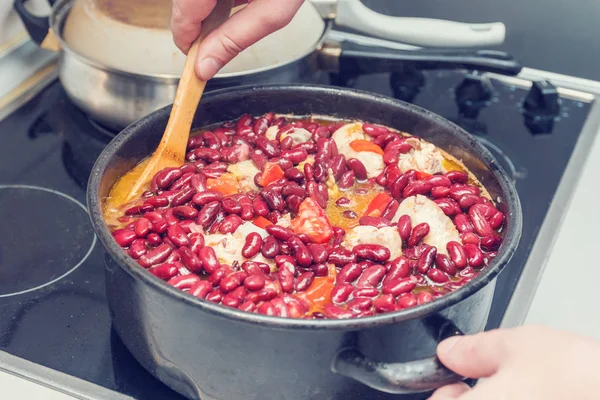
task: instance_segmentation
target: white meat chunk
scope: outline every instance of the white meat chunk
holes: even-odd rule
[[[391,255],[390,260],[392,260],[402,255],[402,241],[396,228],[394,227],[387,227],[379,228],[372,226],[356,226],[346,233],[342,246],[350,250],[355,246],[361,244],[374,244],[381,245],[389,249]]]
[[[294,128],[291,132],[286,134],[282,134],[281,141],[284,137],[289,136],[292,138],[294,145],[307,142],[307,141],[311,140],[312,136],[310,132],[303,128]]]
[[[267,236],[267,232],[263,229],[250,222],[245,222],[232,234],[205,234],[205,245],[213,248],[220,262],[231,266],[236,261],[241,264],[247,259],[241,255],[241,251],[245,243],[246,236],[252,232],[258,232],[263,238]],[[273,261],[265,258],[260,252],[250,260],[265,263],[269,265],[273,265]]]
[[[361,161],[366,168],[368,177],[371,178],[378,176],[383,170],[385,166],[382,156],[376,153],[367,151],[357,152],[350,147],[350,143],[355,140],[368,140],[368,136],[362,131],[362,123],[350,123],[339,128],[332,136],[332,138],[336,144],[339,153],[344,155],[346,159],[355,158]]]
[[[270,140],[276,140],[276,137],[279,130],[279,127],[275,125],[273,125],[268,128],[265,134],[266,138]]]
[[[290,214],[285,214],[278,220],[276,225],[278,225],[285,228],[291,229],[292,227],[291,222],[291,218]]]
[[[239,182],[241,192],[257,191],[258,189],[254,182],[254,176],[260,171],[253,162],[252,160],[247,160],[234,164],[230,164],[228,167],[228,172],[232,173],[238,180]]]
[[[442,173],[446,172],[442,163],[444,159],[440,151],[432,144],[421,140],[417,138],[410,138],[406,141],[413,146],[413,150],[404,154],[400,154],[398,162],[398,166],[403,173],[412,169],[431,174],[442,172]]]
[[[397,222],[402,215],[409,215],[411,219],[411,223],[413,227],[422,223],[427,223],[430,228],[429,234],[423,239],[423,243],[436,247],[438,252],[443,254],[448,255],[446,248],[448,242],[455,241],[462,244],[458,231],[449,217],[445,215],[441,209],[436,203],[422,195],[410,196],[401,202],[398,210],[392,220],[392,222]]]

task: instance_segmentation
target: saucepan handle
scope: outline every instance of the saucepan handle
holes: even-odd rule
[[[422,70],[433,69],[458,69],[475,70],[485,72],[492,72],[507,75],[517,75],[522,69],[521,64],[510,55],[502,51],[488,50],[454,49],[429,49],[403,50],[362,45],[346,41],[342,43],[339,52],[338,67],[341,73],[349,75],[403,71],[409,67]]]
[[[34,15],[28,11],[25,5],[27,0],[14,0],[13,7],[20,17],[32,40],[38,44],[42,43],[47,35],[50,25],[49,18],[46,16],[43,17]],[[50,1],[50,5],[54,3],[54,1]]]
[[[334,360],[332,366],[333,372],[349,377],[379,391],[395,394],[408,394],[428,392],[445,385],[458,382],[465,379],[443,366],[437,357],[433,357],[415,361],[400,363],[387,363],[374,361],[368,358],[355,348],[346,348],[339,351]],[[441,341],[451,336],[462,335],[461,331],[448,320],[444,319],[440,327],[437,340]]]
[[[494,46],[502,44],[505,40],[506,28],[502,22],[471,24],[438,19],[420,18],[396,17],[382,14],[370,9],[359,0],[338,0],[335,21],[338,26],[347,27],[364,34],[385,39],[423,47],[473,47]]]

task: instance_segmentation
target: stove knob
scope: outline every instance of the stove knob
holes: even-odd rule
[[[532,86],[523,103],[523,112],[525,119],[525,123],[533,134],[544,134],[551,133],[554,123],[555,118],[559,115],[560,109],[560,96],[556,87],[548,81],[545,80],[533,82]]]
[[[459,115],[466,118],[476,119],[481,109],[489,103],[493,93],[493,88],[491,83],[487,77],[477,72],[474,72],[467,75],[460,85],[455,90],[455,99],[459,109]]]
[[[409,70],[405,71],[392,73],[390,77],[390,84],[395,98],[412,103],[419,93],[425,82],[425,78],[422,72],[417,70]]]

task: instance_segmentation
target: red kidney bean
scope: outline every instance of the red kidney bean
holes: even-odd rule
[[[168,205],[169,201],[167,197],[161,196],[154,196],[156,197],[151,197],[146,200],[144,204],[148,204],[154,207],[155,208],[164,207]]]
[[[433,200],[441,209],[444,213],[446,215],[451,217],[461,212],[461,211],[457,203],[453,200],[449,198],[443,198],[439,199],[435,199]]]
[[[381,265],[372,265],[363,271],[360,277],[357,281],[355,285],[357,288],[366,287],[376,287],[383,278],[387,271],[385,267]]]
[[[448,282],[449,280],[448,276],[442,271],[438,269],[433,268],[428,270],[427,275],[429,279],[436,283],[441,284]]]
[[[429,234],[430,228],[428,224],[426,223],[422,223],[417,225],[416,225],[412,230],[411,234],[407,242],[408,246],[411,247],[415,246],[425,237]]]
[[[297,149],[304,149],[308,154],[312,154],[316,153],[316,144],[312,142],[304,142],[296,145],[292,147],[292,150]]]
[[[385,285],[387,281],[405,278],[409,276],[411,269],[410,264],[405,257],[398,257],[391,262],[383,283]]]
[[[333,140],[326,138],[320,138],[316,140],[317,151],[316,158],[320,160],[327,161],[334,156],[332,149]]]
[[[456,215],[453,220],[454,224],[459,232],[463,233],[472,232],[474,228],[471,222],[471,221],[467,215],[462,213],[457,215]]]
[[[244,247],[242,249],[242,253],[243,257],[247,258],[251,258],[255,256],[261,249],[263,241],[261,235],[255,232],[251,232],[246,238]]]
[[[154,249],[150,250],[139,259],[138,262],[141,266],[147,268],[151,266],[165,261],[172,251],[172,248],[167,244],[162,244]]]
[[[280,142],[280,147],[282,151],[282,154],[280,155],[284,156],[284,152],[288,151],[294,146],[294,142],[291,136],[285,136]]]
[[[304,176],[303,173],[297,168],[293,167],[286,170],[285,169],[284,175],[287,179],[298,182],[302,182],[304,180]]]
[[[324,162],[316,161],[313,166],[314,168],[314,180],[318,182],[325,182],[328,178],[328,171],[326,166]]]
[[[186,186],[187,186],[191,179],[194,174],[195,173],[187,173],[185,174],[184,174],[177,180],[171,185],[170,190],[180,190]]]
[[[426,274],[432,266],[434,261],[437,254],[437,247],[430,246],[419,258],[417,262],[417,270],[422,274]]]
[[[173,214],[178,217],[185,219],[193,219],[197,217],[198,211],[194,208],[193,207],[184,205],[185,206],[178,206],[173,208]]]
[[[484,260],[483,259],[483,254],[480,249],[476,246],[472,244],[466,244],[463,246],[467,257],[468,264],[472,267],[478,267],[482,265]]]
[[[223,278],[231,272],[231,269],[228,267],[220,267],[208,276],[207,280],[212,284],[216,286],[220,283],[221,279]]]
[[[296,195],[304,199],[307,195],[307,191],[296,183],[290,182],[284,185],[283,186],[281,192],[282,195],[288,197],[286,196]]]
[[[381,215],[381,219],[382,218],[386,220],[391,221],[395,215],[399,207],[399,203],[397,200],[393,199],[388,205]]]
[[[343,267],[337,275],[336,280],[337,283],[351,283],[357,279],[361,275],[362,271],[362,266],[356,263],[352,262],[343,266]]]
[[[446,176],[442,175],[435,175],[428,178],[428,182],[434,187],[450,187],[452,183],[450,179]]]
[[[394,148],[394,149],[385,150],[383,157],[383,161],[385,165],[395,164],[398,162],[399,156],[400,153],[398,149]]]
[[[308,182],[314,179],[314,169],[311,163],[305,163],[303,168],[306,181]]]
[[[286,318],[290,316],[290,314],[289,309],[285,303],[282,298],[278,297],[271,300],[271,304],[274,306],[275,310],[277,316]]]
[[[258,308],[257,312],[264,315],[271,316],[276,316],[276,311],[274,306],[269,302],[266,302],[261,305]]]
[[[346,161],[346,163],[347,167],[351,169],[354,173],[357,180],[362,181],[366,180],[368,177],[366,168],[363,163],[359,160],[355,158],[351,158]]]
[[[208,191],[198,193],[193,196],[192,201],[195,205],[199,206],[203,206],[209,203],[217,201],[218,202],[222,200],[223,196],[221,193]]]
[[[375,179],[376,183],[380,185],[380,186],[387,187],[390,182],[386,176],[385,172],[381,172]]]
[[[189,274],[191,275],[184,275],[176,276],[168,280],[167,283],[172,286],[178,289],[183,290],[188,290],[192,288],[196,284],[201,280],[197,275]]]
[[[287,293],[292,293],[294,288],[294,277],[292,273],[287,269],[285,268],[281,268],[278,272],[279,279],[281,286],[282,290]]]
[[[182,189],[178,193],[174,195],[171,201],[171,206],[179,206],[184,204],[191,200],[194,194],[195,194],[195,191],[191,186],[187,186]]]
[[[223,145],[220,140],[213,132],[207,131],[202,134],[202,137],[205,143],[205,147],[212,148],[210,149],[220,150]]]
[[[238,120],[236,124],[236,130],[239,135],[239,130],[244,127],[249,126],[253,124],[254,119],[251,115],[247,114],[243,114]]]
[[[444,254],[439,253],[436,255],[435,262],[437,268],[452,276],[456,274],[457,270],[455,265],[453,261],[448,256]]]
[[[347,189],[353,186],[355,182],[355,175],[354,171],[350,170],[344,172],[340,178],[338,184],[339,188],[343,189]]]
[[[416,283],[413,279],[409,278],[403,278],[405,279],[390,280],[384,283],[382,289],[383,294],[391,295],[396,297],[403,293],[407,293],[412,291],[416,287]]]
[[[315,276],[314,272],[308,271],[299,275],[296,281],[296,290],[297,292],[301,292],[306,290],[309,288],[313,281]]]
[[[489,220],[490,226],[494,229],[499,229],[502,225],[504,221],[504,215],[501,211],[497,211],[492,215]]]
[[[372,287],[367,287],[365,288],[358,288],[353,291],[352,296],[355,298],[359,297],[370,298],[374,298],[380,295],[379,289]]]
[[[292,168],[293,167],[293,163],[290,161],[284,158],[278,158],[275,160],[276,162],[284,172],[288,169]]]
[[[136,233],[132,230],[122,229],[118,229],[120,230],[117,230],[112,233],[113,237],[119,246],[123,247],[127,247],[133,243],[133,242],[137,237]]]
[[[332,289],[331,294],[331,302],[339,304],[344,303],[347,301],[354,290],[353,286],[349,284],[338,284]]]
[[[312,264],[313,260],[311,255],[308,249],[301,239],[297,237],[293,237],[288,240],[289,245],[291,246],[294,251],[294,255],[296,260],[299,265],[303,267],[307,267]]]
[[[221,279],[219,283],[220,288],[224,293],[228,293],[232,291],[241,285],[244,280],[248,277],[247,273],[242,271],[240,272],[234,272],[229,274]]]
[[[172,263],[180,261],[181,258],[178,250],[173,250],[170,254],[166,259],[165,262],[170,263]],[[167,242],[168,238],[165,238],[165,244],[169,244],[170,247],[174,248],[175,246],[170,244]]]
[[[139,259],[142,256],[147,252],[147,241],[143,239],[135,239],[131,244],[128,253],[131,257],[135,259]]]
[[[393,140],[398,138],[398,134],[391,132],[387,132],[389,133],[383,134],[375,138],[372,142],[383,148],[385,148],[389,142]]]
[[[350,219],[354,219],[358,218],[358,215],[352,210],[346,210],[341,214],[346,218]]]
[[[270,158],[277,157],[281,155],[281,151],[277,143],[268,139],[264,137],[258,137],[256,140],[256,144],[257,148]]]
[[[453,261],[456,267],[461,269],[467,267],[467,256],[464,247],[460,243],[453,241],[447,242],[447,251],[451,260]]]
[[[225,306],[233,308],[237,308],[240,304],[240,300],[236,297],[235,296],[225,295],[221,301],[221,304]]]
[[[176,265],[169,263],[165,263],[149,268],[148,271],[159,278],[163,280],[168,280],[172,278],[177,275],[179,271]]]
[[[272,236],[267,236],[263,242],[261,249],[261,251],[262,255],[266,258],[272,259],[279,254],[279,244],[277,240]]]
[[[480,242],[480,238],[479,236],[472,232],[467,232],[465,233],[461,233],[460,235],[461,239],[464,244],[469,243],[479,246]]]
[[[478,235],[484,237],[493,234],[493,230],[491,226],[485,217],[482,207],[487,207],[483,205],[476,204],[469,209],[469,217],[473,225],[474,229]]]
[[[287,269],[293,274],[295,273],[296,269],[296,261],[294,257],[290,256],[282,255],[280,255],[275,257],[275,262],[278,269]]]
[[[403,195],[404,192],[408,186],[409,182],[409,178],[407,174],[403,174],[398,177],[391,183],[390,188],[390,194],[396,199],[400,199]]]
[[[266,231],[271,235],[277,239],[284,241],[286,241],[290,239],[290,238],[294,236],[293,232],[287,228],[277,225],[271,225],[266,227]]]
[[[380,217],[376,217],[364,216],[359,219],[359,225],[364,226],[373,226],[377,228],[382,228],[391,226],[391,222],[387,220]]]
[[[212,201],[203,206],[198,214],[197,223],[206,229],[214,222],[221,208],[221,203],[217,201]]]
[[[173,225],[168,227],[167,233],[167,237],[178,247],[187,246],[189,245],[189,239],[187,235],[183,229],[178,225]]]
[[[481,248],[487,251],[492,251],[497,250],[502,240],[502,239],[499,235],[495,234],[491,234],[491,235],[486,236],[481,239]]]
[[[241,217],[235,214],[231,214],[226,217],[221,223],[219,227],[220,233],[224,234],[233,233],[242,225],[243,221]]]
[[[481,202],[481,198],[478,196],[470,194],[469,194],[462,196],[458,201],[458,203],[462,209],[467,210],[472,206]]]
[[[248,221],[254,218],[254,210],[252,205],[248,204],[242,204],[242,210],[240,214],[241,218],[245,221]]]
[[[354,246],[353,251],[358,257],[367,259],[382,263],[386,261],[390,258],[390,251],[385,247],[380,245],[372,244],[362,244]]]
[[[431,196],[436,199],[440,199],[445,198],[449,195],[450,189],[451,188],[440,186],[436,186],[438,187],[433,187],[431,191]]]
[[[304,199],[296,195],[291,195],[286,199],[286,203],[288,207],[293,213],[297,213],[301,204],[303,200]]]
[[[198,148],[192,151],[194,159],[189,161],[202,160],[206,161],[210,163],[218,161],[222,157],[219,151],[215,149],[208,148],[202,147],[203,148]]]
[[[412,196],[419,194],[424,195],[428,194],[432,190],[432,185],[425,181],[413,181],[406,186],[403,191],[403,196],[404,198]]]
[[[426,292],[421,292],[417,294],[417,301],[419,305],[421,305],[430,302],[434,300],[434,297],[432,293]]]
[[[264,272],[260,265],[261,263],[250,261],[244,261],[246,262],[242,263],[241,268],[250,275],[264,275]],[[270,269],[267,265],[267,273],[269,273]]]
[[[162,190],[166,189],[178,179],[182,177],[183,173],[179,168],[166,168],[156,174],[155,177],[157,187]]]
[[[374,300],[373,305],[376,312],[380,313],[384,313],[394,311],[396,307],[396,302],[394,296],[387,294],[385,294]]]
[[[207,188],[206,183],[206,178],[204,175],[200,174],[195,174],[191,177],[190,182],[190,184],[193,189],[197,192],[206,192]]]
[[[238,214],[242,211],[242,207],[237,201],[230,197],[229,197],[222,199],[221,204],[223,210],[230,214]]]
[[[134,229],[135,234],[138,237],[143,238],[141,237],[146,237],[150,231],[152,227],[151,223],[148,219],[144,218],[140,218],[134,222],[133,231]]]
[[[253,210],[255,215],[260,216],[265,216],[269,213],[269,209],[267,203],[263,200],[258,198],[253,200]]]
[[[382,126],[365,123],[364,123],[362,127],[363,132],[370,136],[375,137],[380,136],[380,135],[389,133],[389,132],[388,128]]]
[[[202,263],[200,259],[190,248],[186,247],[181,247],[179,250],[179,254],[183,263],[190,271],[195,272],[199,272],[202,268]]]
[[[312,257],[314,263],[318,264],[326,262],[328,258],[328,253],[327,249],[324,245],[316,244],[308,244],[307,247]]]
[[[166,210],[164,215],[165,217],[165,219],[169,226],[175,225],[179,223],[179,219],[178,218],[174,216],[172,208]]]
[[[190,288],[189,293],[194,296],[198,298],[205,299],[209,293],[213,290],[212,284],[210,282],[203,280],[201,280],[197,282]]]
[[[456,183],[465,184],[468,182],[468,176],[465,172],[459,171],[450,171],[445,174],[445,176],[449,178],[452,183]]]
[[[323,311],[325,315],[326,315],[330,318],[335,319],[342,319],[351,318],[354,316],[353,312],[333,305],[329,304],[325,306]]]
[[[255,304],[251,301],[245,301],[245,302],[239,305],[238,309],[242,311],[249,312],[254,312],[257,308],[256,304]]]
[[[346,170],[346,163],[344,155],[340,154],[331,159],[330,164],[330,169],[332,170],[335,181],[338,182],[340,179],[342,175]]]
[[[343,266],[349,263],[352,263],[356,261],[356,255],[351,251],[341,247],[339,247],[332,250],[329,255],[328,260],[329,263],[332,263],[337,266]]]
[[[268,157],[259,150],[255,150],[250,154],[250,158],[256,166],[260,169],[262,169],[267,162],[269,161]]]
[[[457,201],[462,197],[469,194],[474,195],[479,195],[479,191],[472,186],[462,185],[453,185],[450,189],[449,196],[453,199]]]
[[[214,162],[204,168],[201,173],[208,178],[218,178],[224,173],[227,171],[227,163],[223,162]]]
[[[203,247],[205,242],[204,237],[201,233],[197,232],[188,235],[190,241],[190,245],[189,246],[192,251],[197,254],[199,250]]]
[[[147,236],[147,238],[148,244],[153,247],[157,246],[162,243],[162,239],[161,238],[158,234],[154,233],[152,233]],[[166,226],[166,222],[165,221],[161,221],[164,222]],[[167,229],[165,225],[165,232],[166,230]]]
[[[370,309],[373,305],[373,300],[369,298],[355,298],[351,300],[350,300],[347,304],[348,309],[355,311],[365,311]]]
[[[262,190],[260,194],[266,202],[271,209],[277,211],[284,211],[286,203],[284,202],[283,197],[279,194],[273,191],[269,190]]]
[[[397,230],[398,228],[399,235],[403,241],[406,241],[410,239],[412,227],[411,220],[410,216],[405,214],[400,217],[398,221]]]
[[[405,293],[398,298],[397,304],[397,308],[400,309],[404,309],[413,307],[417,305],[418,303],[417,297],[415,294],[411,293]]]
[[[199,257],[201,261],[205,271],[210,274],[211,273],[221,266],[219,261],[213,248],[206,246],[200,249],[198,253],[198,257]]]
[[[281,213],[277,211],[273,211],[269,213],[266,217],[271,223],[276,224],[278,224],[277,223],[281,217]]]
[[[266,132],[269,126],[269,122],[267,118],[261,117],[254,122],[253,127],[253,131],[258,135],[264,135]]]

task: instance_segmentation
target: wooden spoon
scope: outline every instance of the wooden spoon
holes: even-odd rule
[[[206,81],[202,81],[197,77],[194,67],[200,42],[212,31],[220,25],[230,16],[234,0],[218,0],[214,10],[202,23],[201,35],[192,45],[188,53],[168,123],[162,139],[157,149],[150,158],[139,164],[123,176],[111,190],[110,203],[115,204],[126,204],[139,197],[149,186],[150,181],[157,172],[167,167],[178,167],[184,164],[187,144],[194,115],[206,85]]]

